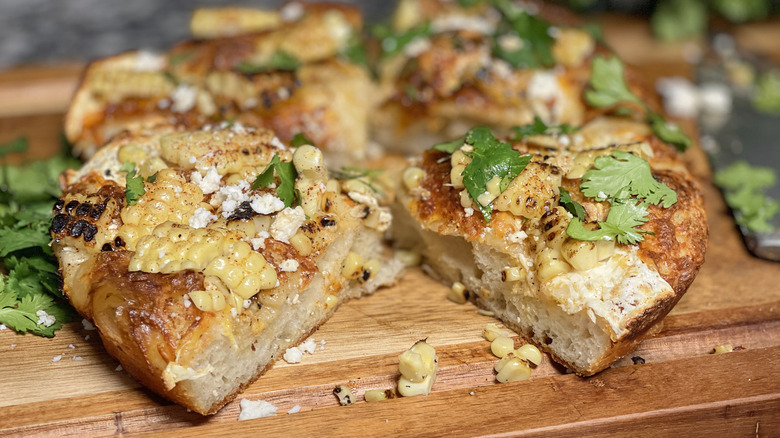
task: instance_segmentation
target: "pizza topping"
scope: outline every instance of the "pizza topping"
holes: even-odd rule
[[[263,172],[259,174],[251,186],[253,190],[270,186],[274,180],[274,172],[279,177],[279,184],[277,188],[277,195],[284,203],[284,207],[291,207],[294,203],[296,198],[295,187],[295,180],[297,176],[297,172],[292,162],[282,161],[278,153],[276,153]]]
[[[120,172],[126,172],[126,200],[128,205],[135,205],[140,197],[145,193],[143,177],[137,174],[135,163],[125,162],[120,169]]]
[[[550,67],[554,65],[552,50],[554,39],[551,35],[549,23],[519,8],[509,1],[500,1],[496,4],[502,15],[502,21],[499,27],[499,33],[493,46],[493,52],[495,56],[507,62],[515,68],[525,68]],[[506,34],[516,38],[518,42],[510,44],[506,43]]]
[[[416,343],[408,350],[402,353],[399,357],[399,370],[401,374],[398,381],[398,390],[399,394],[405,397],[421,395],[428,395],[435,380],[438,366],[438,359],[434,348],[425,342],[425,340],[421,340]]]
[[[565,135],[570,134],[576,131],[576,128],[569,124],[553,125],[547,125],[538,117],[534,117],[534,122],[530,124],[512,127],[513,135],[512,141],[520,141],[530,136],[539,135]]]

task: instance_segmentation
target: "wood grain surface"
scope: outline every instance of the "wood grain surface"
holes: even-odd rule
[[[718,191],[711,185],[706,157],[696,148],[686,156],[704,189],[711,232],[707,261],[687,294],[666,319],[662,330],[608,370],[588,379],[575,377],[545,358],[529,381],[496,385],[492,368],[496,361],[480,333],[492,318],[478,314],[474,306],[453,304],[445,299],[447,289],[412,268],[396,286],[345,304],[312,337],[325,346],[293,366],[280,361],[239,398],[269,401],[278,407],[278,416],[237,423],[238,401],[231,403],[213,417],[205,418],[172,404],[138,386],[103,349],[96,331],[85,330],[80,322],[69,323],[52,339],[18,335],[9,330],[0,331],[0,436],[60,436],[151,435],[160,436],[281,435],[476,436],[779,436],[780,428],[780,264],[754,259],[745,249]],[[20,69],[0,75],[0,142],[23,133],[31,139],[31,156],[42,157],[58,149],[62,112],[80,70],[68,66],[58,69]],[[659,76],[690,75],[691,66],[682,62],[682,45],[657,47],[643,21],[605,16],[607,41],[652,80]],[[362,401],[365,389],[390,388],[397,377],[397,355],[415,341],[427,337],[440,356],[439,373],[431,395],[368,404]],[[338,383],[354,387],[359,403],[340,407],[331,392]],[[712,349],[721,343],[741,347],[733,353],[714,355]],[[746,28],[740,35],[758,40],[756,32]],[[298,404],[300,413],[285,413]]]

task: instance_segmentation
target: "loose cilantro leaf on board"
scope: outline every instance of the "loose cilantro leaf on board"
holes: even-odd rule
[[[313,142],[302,133],[297,133],[292,139],[290,143],[292,147],[299,147],[303,145],[314,145],[314,142]]]
[[[587,229],[579,218],[573,218],[566,230],[568,236],[578,240],[592,241],[616,239],[620,244],[635,244],[643,240],[642,234],[646,234],[646,231],[634,228],[648,222],[647,205],[643,202],[632,200],[612,202],[606,221],[598,222],[599,228],[594,230]]]
[[[501,178],[501,186],[502,190],[524,169],[530,160],[530,155],[522,155],[513,149],[509,143],[499,141],[492,134],[489,128],[483,126],[472,129],[466,136],[465,143],[473,147],[473,151],[466,153],[471,158],[471,162],[466,166],[463,172],[463,183],[469,195],[474,201],[486,221],[491,220],[492,207],[482,205],[478,200],[479,196],[487,191],[487,183],[494,177]]]
[[[451,154],[462,147],[466,141],[466,135],[458,138],[451,141],[437,144],[432,147],[433,151],[434,150]]]
[[[666,209],[678,201],[676,192],[664,184],[654,179],[648,162],[632,154],[622,151],[615,151],[609,156],[602,156],[595,159],[593,167],[586,172],[580,187],[584,195],[602,202],[608,198],[624,200],[632,196],[645,199],[649,204],[660,204]]]
[[[755,109],[764,113],[780,115],[780,71],[776,70],[772,70],[764,73],[759,76],[756,82],[752,95],[752,103]]]
[[[0,280],[0,322],[19,332],[31,332],[42,336],[53,337],[54,331],[60,329],[63,323],[69,321],[71,316],[67,309],[59,306],[52,297],[42,294],[31,294],[20,297],[9,285]],[[44,322],[43,317],[49,315],[55,318],[52,323]]]
[[[677,124],[669,122],[660,115],[652,112],[649,115],[650,124],[655,134],[662,140],[675,146],[680,152],[684,152],[691,144],[691,140],[681,129]]]
[[[417,38],[428,38],[431,34],[430,23],[427,23],[400,33],[394,33],[389,27],[380,25],[373,28],[372,32],[381,42],[381,47],[382,51],[381,58],[393,56],[403,51],[406,46]]]
[[[145,192],[144,181],[143,177],[137,174],[135,163],[129,162],[124,162],[120,169],[120,172],[126,172],[126,187],[125,194],[128,205],[135,205],[140,198]]]
[[[624,67],[621,61],[616,57],[606,58],[602,56],[595,56],[592,62],[590,82],[589,81],[590,88],[585,91],[585,99],[590,105],[600,108],[611,107],[623,103],[632,102],[642,105],[641,100],[629,90],[624,74]]]
[[[0,143],[0,156],[4,156],[11,153],[20,153],[25,152],[28,148],[28,142],[26,137],[22,136],[8,142]]]
[[[519,141],[529,136],[547,134],[569,134],[575,132],[576,128],[568,124],[563,124],[556,126],[547,126],[539,117],[535,117],[533,123],[525,125],[512,127],[512,130],[514,134],[513,139],[515,141]]]
[[[247,61],[242,62],[235,67],[234,70],[243,74],[254,74],[272,71],[295,71],[300,65],[299,60],[293,56],[283,51],[277,51],[265,63],[255,63]]]
[[[565,188],[559,186],[560,196],[560,203],[568,211],[581,221],[585,220],[586,213],[584,207],[579,203],[571,199],[570,194]]]
[[[744,161],[740,160],[723,169],[717,171],[714,176],[714,181],[724,192],[724,197],[728,205],[734,212],[737,223],[757,232],[771,232],[776,228],[769,222],[780,212],[780,202],[765,195],[762,190],[776,185],[777,177],[773,169],[767,167],[753,166]]]
[[[286,162],[282,161],[278,153],[275,153],[267,167],[256,178],[251,187],[254,190],[267,187],[274,181],[274,172],[279,178],[280,182],[277,188],[277,195],[284,203],[285,207],[291,207],[294,203],[296,199],[296,193],[294,185],[297,176],[297,172],[292,162]]]

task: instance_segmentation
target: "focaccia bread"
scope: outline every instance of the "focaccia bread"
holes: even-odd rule
[[[545,2],[472,2],[472,7],[445,0],[401,0],[394,16],[390,35],[380,40],[384,51],[378,68],[382,101],[371,120],[375,140],[390,150],[411,153],[421,152],[436,143],[453,139],[473,126],[488,125],[500,136],[507,135],[512,127],[532,123],[536,117],[549,125],[580,125],[598,115],[583,102],[583,92],[589,79],[592,57],[607,52],[570,11]],[[633,77],[628,79],[636,95],[644,99],[645,91],[637,87]]]
[[[379,206],[374,189],[353,179],[342,181],[329,177],[320,150],[307,144],[292,150],[271,131],[247,127],[237,122],[195,130],[167,125],[119,134],[78,171],[64,175],[64,193],[54,207],[52,228],[53,250],[60,262],[64,292],[78,312],[96,324],[106,349],[140,382],[163,396],[201,414],[212,414],[258,377],[289,348],[302,341],[331,315],[340,303],[393,283],[403,268],[382,242],[391,217],[387,208]]]
[[[627,118],[599,117],[573,134],[542,134],[523,138],[510,144],[497,141],[486,128],[477,128],[457,141],[425,152],[405,171],[396,209],[394,231],[400,246],[419,251],[433,274],[448,284],[463,283],[469,299],[481,308],[491,311],[509,327],[579,375],[589,376],[607,367],[636,347],[680,299],[703,263],[708,233],[701,192],[672,148],[655,137],[645,123]],[[495,176],[472,197],[468,188],[484,172],[493,172],[526,156],[528,162],[516,176],[508,175],[506,181]]]
[[[115,134],[125,130],[136,131],[163,123],[182,125],[192,128],[233,120],[274,130],[282,141],[288,141],[301,132],[325,152],[332,166],[363,159],[368,138],[367,118],[374,104],[373,84],[366,67],[352,62],[344,54],[360,31],[362,23],[359,11],[353,7],[320,5],[304,8],[294,16],[265,31],[182,43],[163,56],[139,50],[93,62],[87,69],[67,113],[65,121],[65,133],[77,153],[87,158]]]

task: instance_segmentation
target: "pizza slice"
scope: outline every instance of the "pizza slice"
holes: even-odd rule
[[[260,376],[287,349],[302,341],[331,315],[340,303],[393,283],[404,267],[384,245],[384,233],[392,220],[387,208],[379,206],[377,188],[358,177],[341,181],[327,174],[321,151],[308,144],[292,149],[269,130],[252,128],[235,121],[195,130],[165,125],[119,134],[80,169],[64,174],[64,193],[54,207],[52,224],[53,250],[60,262],[64,293],[78,312],[96,325],[106,349],[139,381],[164,397],[201,414],[212,414]]]

